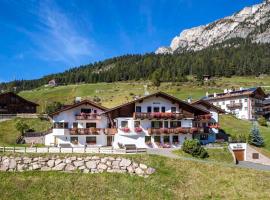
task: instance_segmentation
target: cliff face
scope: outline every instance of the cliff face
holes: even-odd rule
[[[185,30],[173,39],[169,47],[161,47],[156,50],[156,54],[162,54],[179,52],[188,51],[196,51],[201,50],[210,46],[221,43],[233,38],[238,38],[249,39],[255,43],[270,43],[270,0],[268,0],[260,4],[245,8],[239,12],[209,24]]]

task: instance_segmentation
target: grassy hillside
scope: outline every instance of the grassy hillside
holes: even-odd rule
[[[222,92],[224,88],[232,88],[262,86],[270,86],[270,75],[262,78],[246,77],[220,78],[200,86],[192,77],[189,77],[189,81],[182,83],[162,83],[159,88],[151,86],[151,82],[123,82],[107,83],[85,84],[62,86],[51,88],[42,87],[34,90],[20,92],[20,95],[30,100],[40,104],[39,111],[43,112],[47,104],[54,101],[58,101],[64,103],[72,103],[77,96],[91,99],[92,97],[97,96],[101,99],[101,103],[105,106],[112,107],[126,102],[132,100],[135,95],[144,95],[144,85],[148,85],[148,92],[162,91],[166,92],[181,99],[185,100],[190,97],[193,99],[198,99],[205,96],[206,92],[212,93],[215,92]],[[267,91],[270,88],[266,87]]]
[[[48,130],[51,126],[50,122],[45,120],[35,119],[25,119],[15,118],[17,119],[7,120],[9,121],[0,122],[0,145],[14,145],[19,135],[20,137],[20,132],[16,130],[15,125],[18,120],[22,120],[23,122],[27,123],[30,128],[33,129],[38,132],[40,131],[44,131]]]
[[[220,164],[208,164],[197,162],[166,158],[157,156],[143,155],[136,155],[130,157],[139,162],[147,164],[158,171],[148,178],[144,178],[122,174],[92,174],[49,172],[35,172],[13,173],[0,173],[0,187],[1,199],[269,199],[270,187],[270,173],[233,167],[223,166]]]

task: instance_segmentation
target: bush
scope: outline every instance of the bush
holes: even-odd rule
[[[183,144],[182,150],[187,153],[192,155],[194,157],[205,158],[209,157],[208,153],[200,144],[198,140],[185,140],[185,142]]]
[[[267,126],[267,121],[264,117],[260,117],[259,119],[258,117],[258,121],[259,125],[263,126]]]
[[[48,104],[45,110],[46,113],[49,114],[53,113],[62,108],[63,106],[64,105],[60,102],[53,102],[49,104]]]

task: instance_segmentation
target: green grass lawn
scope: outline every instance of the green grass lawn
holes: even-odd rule
[[[221,149],[216,148],[214,149],[209,148],[207,149],[206,149],[209,155],[209,157],[204,159],[196,158],[197,159],[209,161],[219,162],[224,163],[233,164],[233,159],[232,155],[228,149],[229,148],[225,147]],[[183,157],[195,158],[191,155],[186,153],[180,149],[179,150],[175,150],[174,153],[182,157]]]
[[[97,174],[65,173],[59,172],[44,172],[0,173],[0,189],[1,199],[231,199],[269,199],[270,187],[270,172],[257,171],[232,167],[227,167],[215,164],[207,164],[198,162],[181,160],[149,155],[135,155],[129,157],[137,162],[144,163],[156,169],[156,173],[147,178],[143,178],[124,174],[107,174],[109,173]]]
[[[186,83],[162,83],[159,88],[153,87],[150,82],[123,82],[107,83],[85,84],[62,86],[52,88],[48,87],[43,87],[33,90],[20,92],[20,95],[27,99],[40,104],[39,112],[44,112],[46,105],[53,101],[57,101],[68,104],[74,101],[75,97],[80,97],[90,99],[97,95],[101,100],[102,105],[109,107],[113,107],[129,101],[133,99],[134,95],[144,95],[144,85],[148,84],[148,91],[151,93],[157,91],[161,91],[166,92],[181,99],[185,100],[190,97],[193,99],[198,99],[205,96],[206,92],[212,93],[215,92],[222,92],[226,88],[233,88],[263,86],[270,86],[270,75],[263,78],[249,77],[216,78],[218,79],[200,86],[195,80],[190,78]],[[268,92],[270,87],[265,87]]]
[[[0,145],[15,145],[16,141],[16,139],[20,136],[20,132],[16,130],[15,125],[18,120],[21,120],[27,124],[32,129],[33,129],[38,132],[44,131],[48,130],[51,126],[50,122],[45,120],[35,119],[27,119],[15,118],[17,119],[7,120],[9,121],[0,122]]]

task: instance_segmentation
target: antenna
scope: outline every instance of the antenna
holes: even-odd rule
[[[144,85],[144,96],[150,95],[149,94],[149,93],[147,89],[149,87],[146,85]]]

